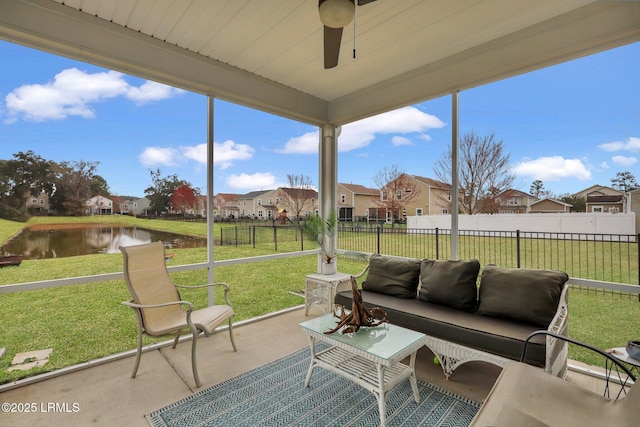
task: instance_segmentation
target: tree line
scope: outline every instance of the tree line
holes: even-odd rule
[[[17,153],[9,160],[0,159],[0,218],[25,222],[37,207],[32,207],[32,212],[27,211],[27,201],[31,198],[37,198],[43,193],[47,195],[49,200],[49,211],[57,215],[70,216],[79,216],[87,214],[86,200],[99,195],[109,198],[112,197],[107,181],[96,172],[100,162],[80,161],[70,161],[54,162],[30,151]],[[160,213],[165,212],[172,207],[184,210],[195,206],[196,197],[199,193],[189,182],[179,179],[175,174],[163,178],[161,170],[150,171],[151,184],[145,191],[145,195],[150,201],[150,211]]]

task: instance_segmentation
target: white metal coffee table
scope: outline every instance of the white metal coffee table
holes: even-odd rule
[[[424,334],[386,323],[372,328],[365,327],[352,334],[343,334],[339,331],[329,335],[323,333],[335,327],[337,319],[330,313],[325,315],[300,323],[303,332],[308,335],[311,353],[311,363],[305,381],[305,387],[309,386],[313,370],[316,366],[329,370],[349,379],[369,390],[374,394],[378,402],[381,426],[386,426],[386,393],[404,380],[409,379],[416,403],[420,401],[415,374],[415,361],[417,350],[427,343]],[[328,343],[331,347],[321,351],[316,351],[315,342]],[[400,362],[410,355],[409,365]]]

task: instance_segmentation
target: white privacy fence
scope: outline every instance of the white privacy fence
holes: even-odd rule
[[[571,239],[571,234],[616,235],[629,235],[632,240],[636,237],[635,213],[622,214],[596,213],[549,213],[545,214],[502,214],[458,215],[458,228],[462,230],[485,231],[510,231],[554,233],[562,234],[564,239]],[[407,218],[407,228],[428,229],[451,229],[451,215],[430,215],[428,216],[411,216]]]

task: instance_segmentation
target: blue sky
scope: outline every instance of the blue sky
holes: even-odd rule
[[[205,192],[206,163],[207,99],[203,96],[6,42],[0,40],[0,159],[8,159],[19,151],[31,150],[48,160],[99,162],[97,173],[106,179],[113,194],[141,197],[151,183],[149,170],[160,168],[164,176],[176,174]],[[617,172],[629,171],[640,179],[640,42],[459,93],[460,135],[473,131],[482,136],[491,133],[505,144],[516,179],[513,186],[527,192],[535,179],[542,180],[545,188],[557,194],[574,193],[595,184],[608,185]],[[304,174],[317,184],[317,128],[216,99],[215,104],[215,192],[243,193],[286,185],[287,174]],[[385,167],[397,165],[407,173],[435,178],[433,166],[448,146],[451,136],[451,97],[447,96],[344,126],[339,142],[339,181],[375,187],[374,176]]]

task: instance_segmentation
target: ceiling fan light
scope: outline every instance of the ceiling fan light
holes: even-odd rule
[[[319,13],[321,21],[325,26],[333,28],[341,28],[352,22],[355,10],[355,4],[353,0],[325,0],[319,4]]]

